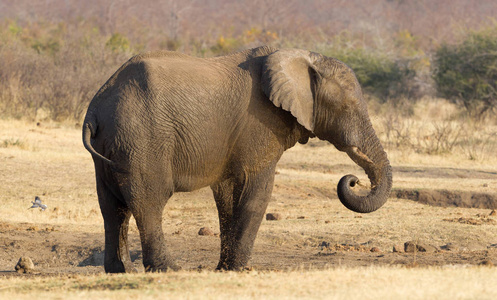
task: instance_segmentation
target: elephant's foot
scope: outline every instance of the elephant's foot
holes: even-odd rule
[[[125,263],[125,273],[138,273],[138,271],[131,262],[129,263]]]
[[[127,262],[123,263],[122,261],[114,260],[116,261],[109,262],[104,264],[104,268],[106,273],[135,273],[139,272],[137,270],[131,262]]]
[[[174,262],[167,260],[169,261],[158,263],[144,262],[144,267],[146,272],[159,272],[178,271],[182,269],[182,268]]]
[[[227,263],[223,261],[220,261],[217,266],[216,269],[216,271],[225,271],[229,270],[229,267]]]
[[[251,269],[247,267],[247,263],[237,262],[220,261],[218,264],[218,266],[216,268],[217,271],[243,271],[249,269]]]

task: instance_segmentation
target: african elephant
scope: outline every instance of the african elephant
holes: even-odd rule
[[[338,197],[348,209],[362,213],[372,212],[381,207],[387,199],[392,185],[391,167],[386,154],[371,124],[359,84],[352,70],[342,62],[313,52],[293,49],[278,50],[268,47],[260,47],[230,55],[212,58],[195,58],[179,53],[162,51],[137,55],[125,63],[100,89],[91,101],[84,121],[82,133],[84,146],[92,155],[95,167],[97,192],[105,229],[105,255],[104,266],[106,272],[126,272],[132,269],[128,248],[127,234],[130,215],[134,216],[139,230],[145,269],[149,271],[165,270],[178,268],[168,252],[162,229],[163,208],[173,193],[191,191],[207,186],[211,186],[218,211],[220,229],[221,251],[217,269],[240,270],[248,263],[256,236],[272,192],[276,164],[284,151],[299,142],[304,143],[313,137],[328,141],[363,168],[371,181],[371,191],[365,196],[356,195],[351,189],[359,180],[351,174],[343,177],[338,184]]]

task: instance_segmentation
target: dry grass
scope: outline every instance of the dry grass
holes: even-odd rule
[[[331,299],[496,299],[497,269],[484,267],[406,268],[373,268],[338,268],[326,270],[307,271],[295,270],[283,273],[277,272],[260,272],[254,271],[242,273],[182,272],[163,274],[144,274],[109,276],[105,275],[38,278],[27,280],[23,278],[0,279],[0,298],[32,299],[33,295],[45,299],[150,299],[165,298],[172,299]]]
[[[432,160],[437,160],[436,166],[454,166],[455,161],[459,167],[470,168],[496,168],[497,158],[495,154],[497,150],[497,125],[493,116],[486,119],[477,121],[467,116],[465,111],[443,99],[431,98],[427,97],[413,104],[409,102],[406,107],[394,109],[388,105],[384,105],[377,117],[372,118],[378,133],[388,151],[393,163],[402,164],[423,165]]]
[[[98,206],[94,184],[94,174],[91,157],[81,148],[80,131],[76,126],[67,124],[55,124],[49,123],[38,126],[34,123],[10,120],[0,122],[0,141],[22,141],[21,146],[12,144],[8,147],[0,147],[0,161],[1,167],[0,180],[3,184],[0,188],[0,201],[2,205],[0,212],[0,220],[12,222],[59,223],[74,223],[93,224],[101,219]],[[46,211],[42,212],[36,209],[27,209],[37,194],[49,207]]]

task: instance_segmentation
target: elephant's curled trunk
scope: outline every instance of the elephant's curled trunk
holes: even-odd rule
[[[389,197],[392,185],[392,170],[386,154],[375,134],[370,135],[371,147],[365,147],[365,153],[356,147],[351,147],[346,151],[350,158],[365,170],[371,182],[371,191],[365,196],[361,196],[357,195],[351,190],[359,181],[357,177],[353,175],[347,175],[341,178],[337,187],[337,193],[339,198],[343,205],[354,212],[363,213],[367,213],[375,211],[383,205]]]

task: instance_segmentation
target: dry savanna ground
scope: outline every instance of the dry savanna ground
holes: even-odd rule
[[[419,104],[409,119],[399,118],[398,114],[378,107],[372,120],[387,149],[394,171],[394,190],[388,202],[376,212],[363,215],[347,211],[336,197],[336,185],[341,176],[350,173],[358,175],[366,183],[367,177],[348,157],[329,144],[316,140],[304,145],[298,145],[285,153],[278,166],[273,197],[267,212],[280,215],[280,220],[264,220],[259,232],[249,270],[239,273],[213,273],[219,254],[218,220],[210,189],[173,195],[164,212],[164,230],[172,252],[184,269],[180,272],[159,274],[131,274],[112,276],[103,274],[103,223],[97,202],[92,161],[80,142],[80,126],[75,124],[0,120],[0,298],[155,298],[159,297],[192,298],[315,298],[490,299],[497,298],[497,229],[497,216],[491,211],[497,207],[497,161],[495,139],[496,125],[489,121],[482,125],[455,118],[455,109],[440,102]],[[138,233],[133,220],[130,231],[131,254],[137,269],[143,271]],[[16,273],[14,268],[21,255],[32,259],[35,269],[31,274]],[[49,207],[45,211],[29,208],[36,195]],[[418,245],[413,252],[405,252],[404,243],[411,241]],[[215,234],[202,236],[197,233],[201,227],[209,227]]]

